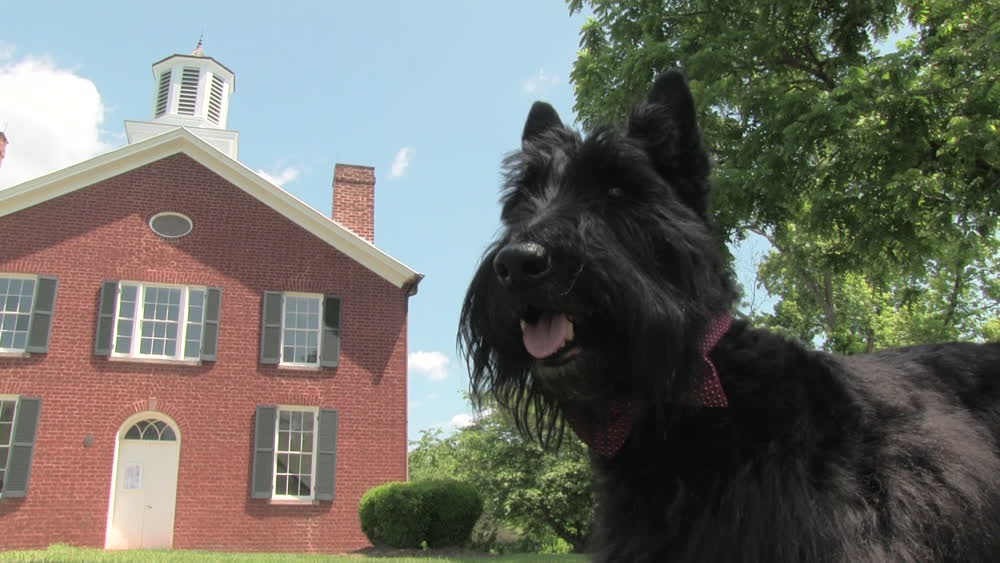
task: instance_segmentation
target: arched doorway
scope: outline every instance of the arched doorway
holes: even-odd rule
[[[130,417],[122,426],[117,435],[117,447],[105,548],[110,549],[169,548],[172,544],[180,445],[180,434],[176,424],[162,413],[146,412]]]

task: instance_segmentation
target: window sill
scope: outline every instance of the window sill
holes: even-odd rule
[[[320,502],[312,499],[270,499],[269,504],[274,505],[304,506],[309,506],[318,505]]]
[[[126,356],[107,356],[108,361],[117,362],[151,364],[167,365],[184,366],[200,366],[203,362],[200,360],[178,360],[172,359],[146,358]]]
[[[12,350],[8,351],[0,351],[0,358],[26,358],[31,356],[30,352],[22,351],[17,351]]]
[[[313,366],[307,365],[280,364],[279,364],[278,363],[278,368],[282,370],[306,371],[317,372],[323,370],[322,366],[317,365]]]

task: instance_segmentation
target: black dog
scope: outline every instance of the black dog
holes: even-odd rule
[[[459,342],[470,368],[473,396],[488,397],[512,413],[521,430],[546,443],[559,439],[565,421],[590,445],[600,499],[595,554],[602,561],[727,562],[1000,562],[1000,344],[922,346],[848,358],[817,352],[729,317],[737,295],[722,247],[708,226],[709,160],[701,142],[691,95],[682,74],[671,72],[658,78],[647,101],[633,109],[626,132],[600,128],[585,138],[563,127],[552,106],[536,102],[527,118],[521,150],[508,157],[502,201],[503,233],[489,248],[472,281],[462,310]]]

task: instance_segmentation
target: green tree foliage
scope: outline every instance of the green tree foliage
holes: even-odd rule
[[[681,66],[691,81],[707,143],[716,161],[714,215],[719,231],[732,243],[754,233],[768,239],[773,250],[762,262],[757,279],[778,300],[773,314],[758,314],[758,321],[808,341],[821,340],[828,349],[850,353],[903,344],[943,340],[996,338],[1000,322],[1000,233],[1000,1],[864,0],[845,2],[822,0],[567,0],[571,12],[586,10],[591,14],[581,32],[581,47],[572,72],[580,119],[585,129],[602,122],[622,122],[631,104],[648,89],[655,75],[668,68]]]
[[[536,549],[554,549],[552,538],[561,538],[574,552],[585,550],[590,531],[594,502],[589,464],[584,445],[572,437],[567,435],[558,451],[545,451],[538,445],[525,439],[517,432],[512,423],[499,413],[487,413],[472,425],[445,437],[440,430],[423,432],[409,456],[410,478],[416,482],[425,479],[445,477],[470,483],[483,497],[485,530],[479,530],[487,536],[492,536],[505,530],[518,530],[523,538],[521,546]],[[483,543],[494,543],[487,537]]]

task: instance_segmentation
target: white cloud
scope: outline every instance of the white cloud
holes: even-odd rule
[[[543,94],[560,83],[560,77],[556,74],[547,72],[543,69],[539,69],[534,75],[521,81],[521,92],[525,95],[534,95]]]
[[[96,85],[90,80],[76,74],[71,70],[59,68],[50,58],[27,56],[13,59],[14,47],[9,43],[0,43],[0,128],[4,128],[10,142],[0,169],[0,188],[6,188],[85,160],[113,148],[101,140],[101,127],[105,114],[105,109]]]
[[[484,417],[488,415],[492,410],[487,408],[477,413],[461,413],[454,415],[449,421],[438,421],[427,425],[421,430],[440,430],[449,435],[452,431],[466,428],[478,422]]]
[[[261,169],[256,170],[256,173],[277,186],[282,186],[285,184],[293,182],[300,176],[300,169],[293,167],[284,167],[282,170],[272,169],[272,172],[268,172]]]
[[[403,176],[408,168],[415,153],[415,149],[411,147],[402,147],[396,154],[393,159],[390,170],[390,176],[394,178],[398,178]]]
[[[466,413],[461,413],[452,417],[451,424],[457,428],[464,428],[470,426],[475,422],[475,418],[471,415]]]
[[[492,413],[492,409],[486,408],[474,414],[460,413],[452,417],[450,424],[459,429],[467,427],[477,422],[484,417],[488,416]]]
[[[447,370],[450,360],[445,354],[437,351],[417,351],[409,354],[408,359],[410,370],[421,374],[433,381],[440,381],[446,378],[448,374]]]

